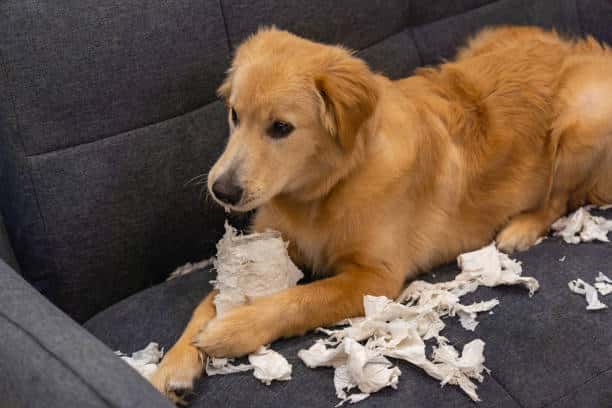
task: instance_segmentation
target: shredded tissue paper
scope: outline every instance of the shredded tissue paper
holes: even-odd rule
[[[457,317],[463,329],[474,331],[478,325],[477,314],[485,312],[493,314],[492,309],[499,305],[499,300],[495,298],[466,305],[461,303],[461,297],[477,290],[478,286],[523,285],[531,296],[540,288],[536,278],[523,276],[521,263],[498,251],[494,242],[482,249],[460,255],[456,260],[461,270],[454,280],[437,283],[413,281],[395,301],[385,297],[365,296],[363,300],[365,316],[348,319],[331,328],[318,328],[326,337],[317,340],[311,347],[299,351],[298,356],[307,367],[334,367],[333,382],[340,405],[359,402],[385,387],[397,388],[401,372],[391,359],[405,360],[443,384],[458,385],[473,401],[479,401],[477,385],[489,371],[485,366],[484,340],[476,339],[464,345],[461,350],[456,349],[440,332],[445,328],[444,318]],[[241,235],[226,222],[224,237],[217,243],[217,257],[178,268],[170,278],[186,274],[213,263],[218,275],[212,283],[219,292],[214,301],[218,317],[254,298],[266,296],[295,285],[304,276],[288,257],[287,245],[277,231]],[[205,368],[207,375],[229,374],[251,370],[256,378],[268,385],[274,380],[291,380],[292,367],[282,355],[265,346],[248,356],[248,364],[234,364],[232,359],[209,358]],[[555,235],[572,244],[596,240],[610,242],[606,234],[612,230],[612,220],[590,215],[588,208],[580,208],[571,215],[559,219],[552,226]],[[600,272],[593,286],[578,278],[568,283],[571,291],[585,296],[588,310],[599,310],[608,307],[597,298],[612,293],[612,280]],[[163,354],[156,343],[150,343],[145,349],[126,356],[116,351],[125,361],[147,378],[152,374]],[[426,340],[435,340],[431,355],[426,356]]]
[[[590,206],[580,208],[573,213],[565,217],[559,219],[551,226],[555,236],[559,236],[566,242],[572,244],[595,241],[610,242],[607,235],[612,229],[612,221],[605,218],[591,215],[589,211]],[[598,292],[603,296],[612,293],[612,280],[600,272],[596,278],[596,282],[592,285],[579,278],[571,281],[568,284],[570,291],[577,294],[584,295],[587,303],[586,310],[599,310],[606,309],[607,305],[601,302],[598,297]],[[600,207],[600,209],[605,210],[612,208],[610,205]],[[565,256],[561,259],[565,260]]]
[[[361,401],[371,394],[385,387],[396,388],[401,371],[386,358],[404,360],[422,369],[442,384],[458,385],[472,400],[479,401],[474,381],[483,382],[483,372],[489,372],[484,365],[484,341],[477,339],[465,345],[460,353],[439,333],[446,327],[442,317],[457,316],[464,329],[473,331],[478,324],[476,317],[478,313],[489,311],[500,303],[496,298],[467,305],[460,304],[460,297],[476,290],[479,286],[524,285],[532,295],[540,287],[536,279],[521,276],[522,269],[520,264],[497,250],[493,243],[481,249],[458,256],[458,263],[462,270],[455,280],[433,284],[422,281],[413,281],[396,301],[383,297],[364,296],[365,317],[347,320],[348,326],[338,329],[318,329],[329,337],[315,342],[309,349],[299,351],[298,355],[308,367],[328,366],[335,368],[334,383],[340,403]],[[430,359],[426,357],[424,340],[435,339],[437,343]],[[349,395],[348,391],[356,388],[358,392]]]
[[[554,232],[554,236],[559,236],[566,242],[572,244],[577,244],[581,242],[589,242],[597,240],[604,242],[609,242],[607,235],[612,229],[612,221],[602,217],[594,216],[590,214],[587,207],[581,207],[569,216],[558,219],[551,227]]]

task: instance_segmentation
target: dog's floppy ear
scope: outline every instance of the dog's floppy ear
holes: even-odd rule
[[[371,116],[374,111],[378,97],[378,93],[373,74],[365,63],[361,60],[352,56],[348,51],[336,48],[322,67],[320,74],[316,76],[315,81],[317,89],[323,100],[323,122],[328,130],[337,140],[343,149],[350,151],[354,145],[357,133],[366,120]]]

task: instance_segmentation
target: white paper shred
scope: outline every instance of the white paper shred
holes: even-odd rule
[[[594,285],[602,296],[605,296],[611,293],[612,293],[612,279],[611,279],[607,276],[601,272],[599,272],[597,277],[595,279],[596,283],[595,281]]]
[[[396,388],[401,371],[386,358],[402,359],[420,368],[442,384],[458,385],[473,401],[479,401],[475,381],[483,382],[483,372],[489,372],[484,365],[484,341],[477,339],[465,345],[461,354],[440,335],[445,326],[442,318],[446,316],[458,316],[462,326],[468,330],[473,330],[477,327],[476,314],[489,311],[500,303],[496,298],[467,305],[460,304],[460,297],[476,290],[479,286],[524,285],[531,295],[540,287],[536,279],[521,276],[522,269],[520,264],[501,253],[492,244],[480,250],[460,255],[458,261],[463,271],[452,281],[433,284],[422,281],[413,281],[395,302],[385,297],[364,296],[364,317],[346,320],[347,327],[336,329],[319,329],[327,338],[317,340],[310,348],[298,351],[298,356],[310,368],[325,366],[334,368],[334,386],[341,405],[347,402],[354,403],[385,387]],[[436,338],[438,346],[434,348],[430,359],[426,356],[424,340]],[[354,389],[359,391],[352,394],[347,393]]]
[[[258,351],[249,355],[248,358],[250,364],[242,364],[236,365],[232,364],[233,359],[221,358],[208,358],[206,368],[207,375],[224,375],[253,370],[253,376],[265,384],[269,386],[272,380],[287,381],[291,379],[292,367],[284,357],[278,353],[266,347],[261,347]]]
[[[231,374],[246,371],[252,370],[253,366],[249,364],[245,364],[233,365],[232,363],[233,359],[223,358],[208,358],[205,369],[207,376],[220,375]]]
[[[176,278],[182,276],[189,274],[196,270],[202,269],[208,266],[213,263],[213,258],[208,258],[210,259],[203,260],[199,262],[191,263],[187,263],[177,268],[170,274],[166,280],[168,281]]]
[[[309,349],[299,351],[298,355],[307,366],[311,368],[326,366],[335,367],[334,381],[337,397],[341,400],[337,407],[347,402],[355,403],[367,398],[370,394],[388,386],[396,388],[400,372],[399,368],[393,367],[392,363],[381,354],[378,350],[364,346],[352,338],[345,338],[342,343],[335,348],[326,348],[323,341],[317,342]],[[346,393],[357,387],[362,392],[350,395]]]
[[[569,216],[558,219],[552,226],[555,236],[559,236],[566,242],[572,244],[577,244],[581,242],[587,242],[596,241],[609,242],[607,235],[609,231],[612,231],[612,221],[605,218],[591,215],[587,207],[581,207]]]
[[[288,243],[282,240],[281,234],[276,231],[241,235],[225,221],[225,235],[217,244],[217,254],[213,262],[217,275],[216,280],[211,282],[219,292],[214,300],[217,318],[222,316],[230,310],[245,303],[251,299],[269,295],[296,285],[303,276],[302,272],[295,266],[288,255],[287,249]],[[208,375],[230,374],[253,369],[253,375],[268,386],[273,380],[285,381],[291,379],[292,367],[282,355],[270,349],[263,347],[248,356],[250,364],[234,366],[229,359],[209,358],[205,368]]]
[[[607,308],[606,305],[599,301],[597,292],[596,288],[585,282],[579,278],[574,280],[573,280],[568,283],[569,289],[573,292],[577,294],[584,295],[587,302],[586,310],[599,310]]]
[[[159,362],[163,355],[163,350],[160,350],[158,343],[151,342],[143,349],[135,352],[130,356],[128,356],[119,351],[114,352],[124,361],[137,371],[144,377],[148,379],[156,369]]]
[[[268,386],[274,380],[283,381],[287,381],[291,379],[292,367],[282,355],[275,351],[265,347],[262,347],[254,353],[250,354],[248,358],[254,370],[253,376]]]

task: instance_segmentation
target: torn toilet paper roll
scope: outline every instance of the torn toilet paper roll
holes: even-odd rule
[[[224,237],[217,243],[217,255],[213,262],[217,275],[216,279],[211,282],[219,292],[214,301],[218,318],[234,307],[244,304],[250,298],[267,296],[295,285],[304,275],[293,263],[289,257],[287,251],[288,242],[283,241],[280,232],[269,230],[262,233],[256,233],[245,235],[238,234],[235,228],[231,227],[226,220]]]
[[[612,221],[605,218],[591,215],[586,207],[581,207],[573,213],[568,216],[560,218],[550,227],[555,231],[553,235],[562,237],[565,242],[572,244],[577,244],[581,242],[588,242],[597,240],[604,242],[609,242],[607,235],[609,231],[612,231]]]
[[[217,243],[217,255],[213,262],[217,275],[216,279],[211,282],[219,292],[214,299],[216,310],[216,318],[220,318],[231,309],[244,304],[250,299],[269,295],[296,285],[304,275],[293,263],[288,255],[287,249],[288,243],[283,240],[279,232],[270,230],[262,233],[255,233],[246,235],[238,234],[235,228],[231,227],[226,220],[224,237]],[[282,355],[267,348],[263,347],[248,356],[250,365],[233,366],[227,359],[209,358],[205,368],[208,375],[227,374],[253,369],[253,375],[268,386],[273,380],[285,381],[291,378],[292,367]]]

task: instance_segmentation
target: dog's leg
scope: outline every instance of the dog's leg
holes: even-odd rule
[[[338,268],[339,273],[332,277],[307,284],[297,286],[267,297],[258,299],[247,305],[239,307],[229,312],[221,318],[211,321],[197,337],[196,344],[208,354],[217,357],[236,357],[256,351],[260,346],[270,343],[278,338],[299,335],[318,327],[333,324],[345,318],[363,315],[363,296],[367,294],[379,296],[383,295],[393,299],[399,294],[404,281],[404,276],[394,275],[385,268],[375,269],[352,265]]]
[[[612,102],[609,97],[612,92],[612,53],[600,51],[586,55],[577,55],[567,60],[560,81],[559,90],[554,103],[555,117],[551,127],[551,143],[554,147],[555,164],[550,189],[550,198],[545,206],[536,211],[522,214],[510,220],[509,224],[500,232],[497,238],[498,246],[505,251],[524,250],[535,243],[538,237],[545,234],[553,222],[567,211],[589,203],[602,204],[612,200],[612,167],[609,163],[612,156]]]
[[[217,292],[213,291],[200,303],[193,313],[192,317],[183,333],[175,345],[167,352],[162,361],[150,380],[153,386],[161,392],[167,395],[176,402],[182,401],[175,391],[191,390],[193,386],[193,381],[201,375],[206,357],[202,351],[193,346],[193,341],[196,335],[206,323],[215,317],[215,310],[213,299]]]
[[[537,210],[523,213],[513,217],[497,236],[496,241],[498,248],[506,252],[510,253],[516,250],[522,251],[526,250],[535,244],[539,238],[546,235],[552,223],[561,216],[563,215],[567,208],[568,195],[559,195],[551,198],[548,202],[547,205]]]

